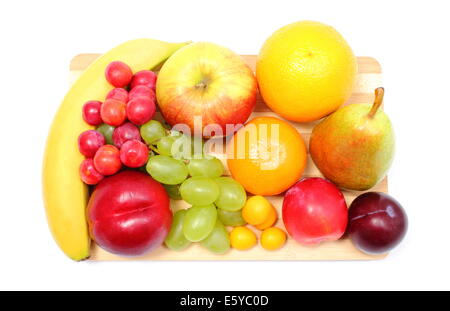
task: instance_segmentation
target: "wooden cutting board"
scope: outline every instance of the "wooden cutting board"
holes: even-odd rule
[[[338,241],[322,243],[316,246],[302,246],[289,237],[284,247],[276,251],[266,251],[259,244],[247,251],[240,251],[233,249],[223,255],[216,255],[201,247],[198,243],[194,243],[183,251],[171,251],[163,246],[147,255],[136,258],[121,257],[107,252],[93,243],[90,260],[174,260],[178,261],[195,260],[316,260],[367,260],[384,258],[387,254],[373,256],[362,253],[354,247],[350,240],[346,238]],[[359,71],[354,92],[346,104],[361,103],[371,103],[374,99],[374,89],[382,85],[381,67],[375,59],[368,57],[358,57],[358,63]],[[70,65],[70,81],[72,82],[101,54],[80,54],[73,58]],[[318,121],[307,123],[294,123],[289,121],[300,133],[308,146],[310,134],[314,126]],[[269,109],[259,95],[257,105],[250,119],[257,116],[278,116]],[[278,219],[276,226],[284,229],[283,223],[281,219],[281,208],[283,200],[283,195],[267,197],[276,208],[278,213]],[[322,176],[309,157],[304,176]],[[371,191],[387,192],[389,187],[386,178],[374,187]],[[344,195],[348,204],[362,192],[344,190]],[[243,58],[254,71],[257,57],[255,55],[242,55]],[[171,206],[174,210],[189,207],[183,200],[171,200]],[[259,237],[261,232],[250,226]],[[230,175],[227,169],[226,174]]]

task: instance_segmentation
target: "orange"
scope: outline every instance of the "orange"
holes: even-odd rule
[[[274,117],[257,117],[249,122],[237,132],[229,142],[227,146],[227,161],[228,167],[234,179],[238,181],[248,192],[257,195],[276,195],[286,190],[294,184],[301,176],[304,170],[306,164],[307,156],[306,148],[303,139],[294,127],[285,121]]]
[[[271,211],[267,219],[262,223],[258,225],[255,225],[255,227],[259,230],[263,230],[268,228],[274,225],[277,220],[277,213],[275,209],[275,208],[272,207]]]
[[[285,244],[286,240],[286,233],[282,230],[276,227],[272,227],[263,231],[261,235],[261,244],[264,249],[269,250],[275,250],[280,248]]]
[[[271,215],[273,208],[271,204],[267,199],[262,196],[256,195],[258,196],[253,196],[248,199],[244,206],[242,210],[242,216],[247,223],[253,225],[259,225],[267,221],[267,220]]]
[[[230,233],[230,243],[233,248],[240,250],[246,250],[252,248],[255,244],[256,246],[257,239],[255,234],[253,231],[246,227],[241,226],[239,227],[235,227]]]
[[[350,97],[357,76],[357,61],[350,47],[345,40],[334,28],[318,22],[308,21],[302,21],[287,25],[278,30],[267,39],[259,53],[256,68],[256,74],[261,94],[266,104],[275,112],[289,120],[300,122],[306,122],[319,119],[333,112]]]

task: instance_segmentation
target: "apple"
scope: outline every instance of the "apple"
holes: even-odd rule
[[[169,232],[172,221],[172,214],[169,204],[169,198],[163,186],[146,174],[138,171],[123,171],[113,176],[104,178],[96,187],[89,200],[87,210],[89,230],[92,239],[101,247],[109,252],[125,256],[135,256],[142,255],[161,245]]]
[[[298,242],[306,245],[317,244],[324,241],[332,241],[337,240],[345,234],[348,218],[348,212],[346,203],[343,194],[334,184],[327,180],[318,177],[312,178],[305,178],[298,182],[287,191],[283,200],[282,213],[282,218],[289,235]]]
[[[249,68],[240,56],[228,49],[212,43],[204,42],[197,42],[186,46],[174,53],[164,64],[159,72],[156,87],[157,102],[165,120],[171,125],[182,124],[188,125],[192,133],[194,133],[194,117],[201,117],[202,126],[197,125],[204,137],[228,135],[234,134],[226,131],[226,124],[234,125],[243,124],[248,118],[256,105],[257,83],[253,71]],[[214,129],[223,133],[218,133],[214,130],[210,133],[203,131],[205,127],[214,124]]]
[[[349,210],[349,222],[347,230],[349,236],[357,248],[366,253],[371,254],[376,254],[385,253],[397,246],[402,240],[406,234],[408,223],[407,215],[399,202],[387,194],[378,192],[367,192],[357,197],[351,204]]]

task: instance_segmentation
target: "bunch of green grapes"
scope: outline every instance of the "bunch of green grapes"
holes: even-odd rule
[[[196,141],[190,140],[190,144],[183,144],[178,140],[190,139],[180,133],[166,130],[158,121],[153,120],[141,126],[141,135],[156,155],[150,157],[146,167],[147,172],[156,180],[163,184],[171,198],[177,200],[182,199],[191,205],[189,209],[177,211],[174,215],[171,229],[165,241],[166,246],[174,250],[181,250],[187,247],[191,242],[200,242],[202,246],[215,253],[225,253],[230,247],[229,235],[225,226],[240,226],[246,224],[241,214],[241,210],[246,201],[246,193],[243,187],[236,181],[230,177],[223,177],[224,168],[222,162],[215,157],[201,155],[193,159],[192,154]],[[177,141],[179,146],[189,146],[189,151],[172,148]]]
[[[223,170],[222,164],[217,158],[205,160],[192,160],[188,165],[188,169],[190,176],[180,186],[177,190],[172,190],[167,192],[172,193],[172,198],[180,198],[192,205],[190,208],[177,211],[174,215],[174,217],[171,229],[165,241],[166,246],[173,250],[181,250],[189,246],[191,242],[199,242],[202,246],[215,253],[222,254],[229,250],[230,246],[230,241],[228,232],[225,226],[240,226],[246,223],[242,217],[241,210],[246,201],[246,193],[242,186],[233,179],[229,177],[221,177]],[[202,174],[198,175],[192,169],[191,162],[195,162],[195,168],[211,165],[209,169],[201,170]],[[219,163],[221,169],[213,169],[211,161],[219,168]]]

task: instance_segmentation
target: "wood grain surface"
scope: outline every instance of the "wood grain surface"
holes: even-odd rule
[[[216,255],[201,247],[198,243],[194,243],[186,249],[178,252],[169,250],[163,246],[145,256],[129,258],[118,256],[107,252],[93,243],[90,260],[166,260],[171,261],[208,260],[275,260],[279,261],[312,260],[370,260],[383,258],[388,254],[378,255],[368,255],[361,252],[354,247],[349,239],[345,238],[338,241],[322,243],[316,246],[302,246],[289,237],[286,244],[282,249],[275,251],[266,251],[259,245],[247,251],[240,251],[233,249],[223,255]],[[356,84],[353,94],[345,104],[362,103],[371,103],[374,98],[374,89],[382,85],[381,67],[375,58],[368,57],[358,57],[358,66],[359,70]],[[79,54],[73,58],[70,64],[70,82],[74,81],[100,54]],[[307,123],[294,123],[288,121],[300,132],[307,146],[313,126],[319,121]],[[267,107],[259,95],[255,110],[250,118],[269,115],[279,117]],[[277,209],[279,219],[275,225],[284,229],[281,217],[282,195],[267,197]],[[303,176],[322,176],[310,158]],[[388,192],[387,177],[370,191]],[[343,190],[344,195],[348,204],[362,192]],[[243,55],[242,57],[253,70],[255,69],[256,55]],[[175,210],[189,206],[183,201],[171,200],[171,207]],[[252,227],[259,238],[260,232]],[[221,157],[224,163],[226,167],[225,157]],[[162,118],[159,114],[156,118]],[[228,169],[225,174],[229,174]]]

